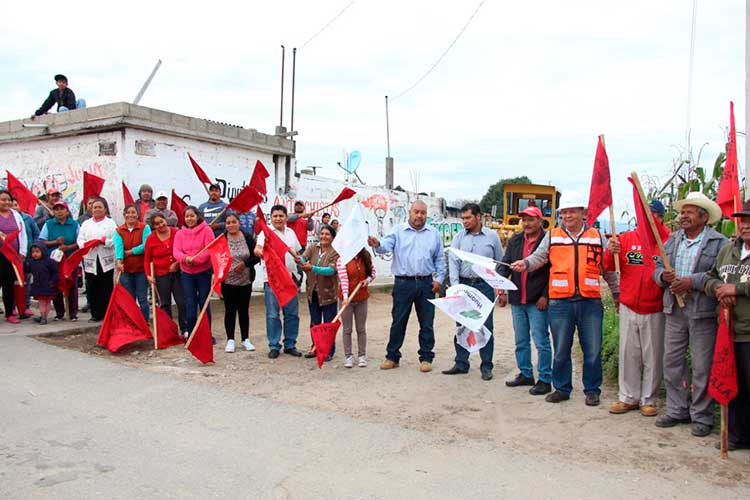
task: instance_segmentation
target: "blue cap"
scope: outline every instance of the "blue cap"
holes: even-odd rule
[[[661,216],[665,215],[665,208],[663,204],[658,200],[653,200],[649,203],[649,207],[651,211]]]

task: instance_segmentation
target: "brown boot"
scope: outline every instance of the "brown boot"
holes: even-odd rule
[[[617,401],[610,406],[609,412],[613,414],[624,414],[631,411],[639,408],[639,404],[629,404],[621,401]]]
[[[380,365],[380,369],[383,370],[387,370],[394,369],[399,367],[399,363],[393,361],[389,359],[385,359]]]

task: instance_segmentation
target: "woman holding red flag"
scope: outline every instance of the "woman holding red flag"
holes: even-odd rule
[[[97,198],[91,205],[91,218],[87,220],[81,225],[77,240],[78,246],[82,247],[88,240],[100,239],[104,244],[95,247],[83,257],[83,265],[87,290],[90,301],[90,322],[99,322],[103,320],[111,297],[114,284],[115,255],[113,238],[117,228],[116,224],[108,215],[108,206],[104,198]]]
[[[172,301],[173,297],[178,309],[178,323],[180,330],[184,335],[189,333],[185,316],[185,301],[181,281],[179,264],[173,255],[174,240],[178,230],[174,227],[170,227],[165,217],[160,214],[153,214],[151,218],[152,233],[146,239],[144,254],[144,270],[149,283],[155,284],[160,307],[172,318]],[[154,274],[150,274],[152,263],[154,268]]]
[[[47,220],[42,228],[39,238],[50,254],[58,249],[67,257],[78,249],[77,239],[80,229],[79,223],[72,218],[67,202],[59,200],[52,206],[53,217]],[[77,321],[78,307],[78,289],[77,284],[79,269],[77,267],[70,279],[77,285],[69,287],[67,294],[69,317],[71,321]],[[53,301],[56,313],[55,320],[62,320],[65,315],[65,301],[62,292],[58,292]]]
[[[303,255],[302,269],[307,273],[306,292],[310,315],[310,326],[331,322],[337,314],[337,307],[338,279],[336,272],[336,263],[338,259],[338,253],[330,246],[337,232],[327,225],[321,228],[319,235],[319,243],[313,243],[308,246]],[[325,360],[330,362],[335,352],[335,342]],[[311,358],[316,356],[314,344],[309,353],[304,356],[307,358]]]
[[[12,208],[13,197],[7,190],[0,190],[0,239],[4,240],[9,235],[18,230],[18,235],[10,245],[14,253],[20,256],[21,266],[25,256],[27,245],[27,239],[25,227],[21,215]],[[20,322],[19,318],[15,316],[13,311],[15,303],[14,283],[17,279],[13,265],[4,252],[0,252],[0,285],[2,289],[3,301],[7,322],[16,324]],[[17,269],[19,273],[24,269]]]
[[[200,211],[195,206],[189,206],[184,210],[185,226],[176,233],[174,241],[173,255],[179,264],[181,272],[181,283],[185,298],[187,333],[192,332],[197,320],[198,312],[208,298],[210,292],[212,271],[209,252],[201,252],[214,238],[213,230],[204,220]],[[207,310],[209,322],[211,318],[210,306]]]
[[[125,222],[117,228],[113,238],[117,269],[120,274],[120,281],[132,296],[137,300],[144,318],[149,321],[149,305],[147,297],[147,287],[144,269],[144,254],[145,242],[152,229],[141,221],[135,204],[125,206],[123,213]]]
[[[252,286],[255,276],[254,266],[261,260],[253,252],[256,244],[252,233],[242,232],[239,216],[234,213],[227,213],[225,220],[225,234],[230,252],[232,256],[232,265],[225,279],[220,286],[225,305],[225,314],[224,321],[227,338],[226,352],[235,352],[234,334],[236,317],[238,317],[242,344],[246,351],[255,351],[255,346],[249,341],[249,309]]]

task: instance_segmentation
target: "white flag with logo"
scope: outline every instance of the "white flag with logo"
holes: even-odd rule
[[[430,300],[436,307],[444,312],[458,323],[474,331],[480,330],[493,310],[494,306],[494,302],[490,301],[485,295],[475,288],[465,285],[459,284],[448,288],[446,292],[446,297]]]
[[[475,264],[471,266],[473,271],[494,289],[511,290],[518,290],[517,286],[510,280],[497,273],[494,269],[491,269]]]
[[[470,353],[477,352],[487,344],[492,334],[492,332],[484,326],[478,331],[474,331],[464,326],[458,326],[456,329],[456,343],[462,347]]]
[[[494,260],[483,256],[464,251],[451,247],[449,247],[448,250],[461,260],[466,262],[486,268],[494,270],[497,264]]]
[[[343,223],[332,243],[332,246],[336,251],[341,259],[343,265],[345,265],[355,257],[362,249],[367,247],[368,231],[368,227],[360,204],[356,203],[347,218]]]

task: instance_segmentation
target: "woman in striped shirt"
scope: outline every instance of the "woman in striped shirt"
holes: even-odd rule
[[[340,282],[339,293],[339,300],[344,304],[349,298],[349,291],[354,289],[362,281],[363,285],[351,299],[351,302],[342,314],[341,318],[343,326],[343,339],[345,354],[345,368],[353,368],[353,362],[352,341],[353,317],[356,322],[358,349],[358,367],[367,367],[366,352],[366,326],[369,292],[368,285],[376,278],[376,271],[370,254],[367,248],[363,248],[353,259],[344,265],[340,258],[337,259],[336,266]]]

